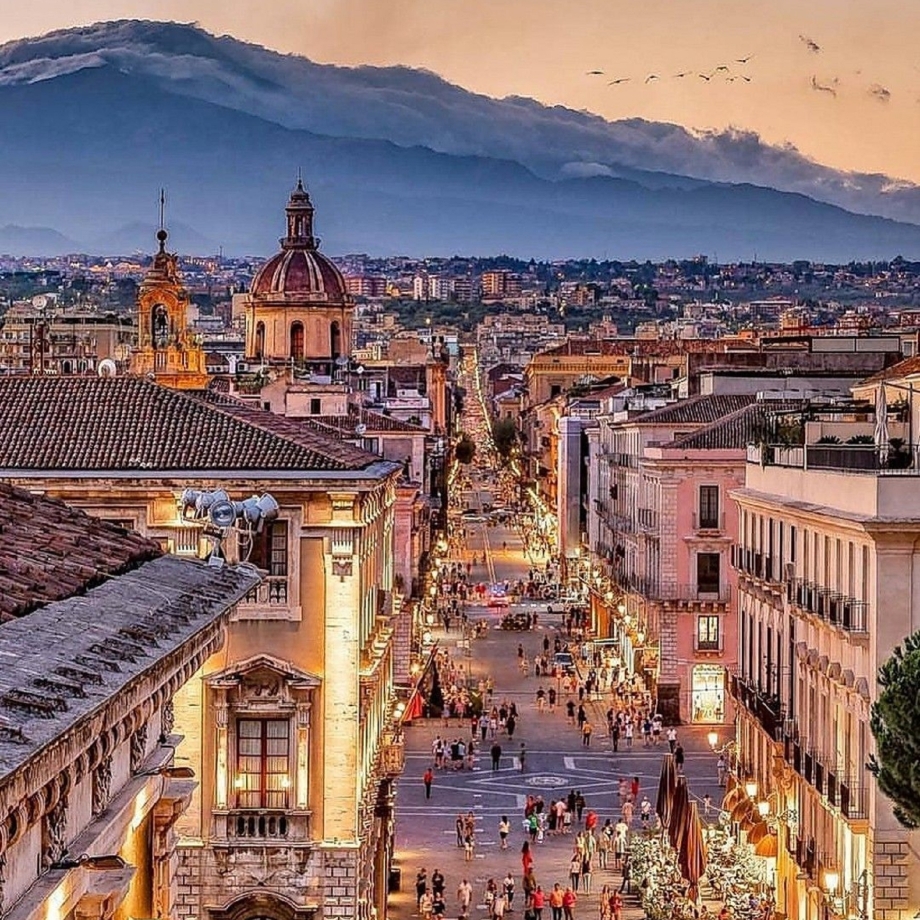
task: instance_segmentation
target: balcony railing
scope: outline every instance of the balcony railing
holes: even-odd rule
[[[725,513],[723,512],[712,515],[701,515],[697,512],[694,512],[692,518],[692,525],[695,532],[703,531],[712,532],[723,532],[725,529]]]
[[[832,625],[848,632],[863,633],[868,629],[868,603],[801,579],[794,579],[787,582],[786,589],[787,599],[790,604],[802,611],[826,621]]]
[[[914,445],[894,455],[882,453],[873,445],[835,445],[815,444],[791,446],[777,445],[749,445],[747,449],[747,462],[761,465],[805,469],[831,470],[885,476],[894,475],[920,476],[920,446]]]
[[[389,777],[399,776],[403,771],[405,763],[405,745],[403,735],[395,732],[385,734],[381,746],[381,753],[380,768],[382,773]]]
[[[251,606],[288,607],[288,576],[269,576],[256,586],[242,599],[241,604]]]
[[[646,599],[672,603],[728,604],[731,599],[731,584],[710,585],[662,584],[656,580],[628,575],[620,575],[617,579],[618,586],[641,595]]]
[[[311,838],[310,812],[273,809],[235,809],[226,812],[216,813],[218,835],[234,841],[245,841],[249,844],[264,844],[269,845],[279,842],[308,842]]]
[[[720,653],[724,651],[723,635],[720,630],[718,635],[715,639],[707,638],[701,639],[698,634],[695,634],[694,641],[694,645],[695,651],[700,652]]]
[[[784,710],[780,701],[777,697],[769,695],[742,678],[732,675],[732,694],[738,701],[756,720],[771,739],[778,741],[783,739],[785,725]]]
[[[840,810],[844,817],[850,820],[865,820],[868,816],[868,788],[864,785],[859,785],[848,778],[848,782],[839,782],[839,798]]]
[[[736,544],[732,546],[731,555],[731,563],[735,569],[754,578],[769,582],[779,583],[782,578],[781,565],[779,557],[741,546]]]
[[[658,513],[656,509],[648,508],[639,508],[637,513],[639,526],[646,531],[658,529]]]

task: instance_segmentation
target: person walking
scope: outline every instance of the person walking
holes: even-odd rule
[[[500,768],[500,764],[502,752],[501,746],[498,742],[494,742],[490,749],[491,757],[491,765],[492,771],[498,771]]]
[[[582,726],[582,745],[586,747],[590,746],[591,735],[593,731],[593,727],[590,720],[586,719]]]
[[[685,758],[684,750],[681,744],[677,744],[674,750],[674,761],[678,776],[683,773]]]
[[[580,878],[582,866],[582,857],[576,848],[570,859],[569,870],[570,887],[577,890]]]
[[[519,770],[521,773],[525,772],[526,758],[526,752],[525,743],[521,741],[520,749],[518,757],[519,765]]]
[[[421,900],[427,889],[428,883],[427,872],[425,868],[420,868],[417,873],[415,887],[416,887],[417,901],[417,908],[420,906]]]
[[[500,849],[505,850],[508,848],[508,837],[510,833],[510,823],[507,816],[503,814],[498,826],[500,841]]]
[[[471,833],[467,833],[464,838],[464,858],[466,862],[472,862],[474,857],[474,835]]]
[[[434,775],[432,770],[429,766],[423,775],[423,782],[425,790],[425,796],[426,800],[430,800],[433,780]]]
[[[455,822],[456,842],[457,848],[463,848],[464,826],[464,819],[462,813],[458,813]]]
[[[631,751],[632,749],[634,727],[631,719],[627,719],[625,727],[625,741],[627,750]]]
[[[473,892],[473,887],[465,876],[458,887],[457,894],[460,920],[465,920],[469,915]]]
[[[563,894],[562,903],[564,920],[574,920],[574,907],[577,902],[577,896],[572,887],[568,887]]]
[[[726,763],[724,754],[720,754],[717,763],[717,774],[719,787],[724,787],[726,782]]]
[[[551,920],[563,920],[563,899],[564,893],[558,881],[549,893],[548,900],[551,911]]]
[[[543,910],[546,903],[546,897],[541,886],[537,885],[531,896],[530,904],[533,920],[542,920]]]
[[[622,896],[619,891],[615,891],[610,899],[610,907],[612,920],[622,920],[623,900]]]
[[[677,734],[676,730],[672,725],[667,731],[666,736],[670,751],[673,755],[677,742]]]

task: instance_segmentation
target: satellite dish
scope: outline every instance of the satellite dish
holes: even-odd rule
[[[107,358],[100,361],[97,367],[97,373],[100,378],[109,378],[117,376],[117,366],[114,360]]]
[[[355,427],[355,431],[356,435],[361,436],[365,435],[366,429],[366,425],[362,424],[357,424]]]
[[[227,528],[232,526],[236,520],[236,509],[231,501],[223,499],[214,502],[211,506],[208,513],[211,523],[215,526],[221,528]]]

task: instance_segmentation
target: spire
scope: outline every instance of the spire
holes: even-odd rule
[[[166,203],[165,188],[161,187],[159,201],[159,228],[156,237],[159,243],[159,253],[165,254],[165,244],[168,237],[168,234],[165,228],[165,207]]]
[[[313,221],[314,209],[309,195],[304,187],[299,169],[296,187],[291,194],[286,208],[287,222],[287,236],[281,240],[282,248],[287,249],[300,248],[313,249],[317,248],[317,241],[313,235]]]

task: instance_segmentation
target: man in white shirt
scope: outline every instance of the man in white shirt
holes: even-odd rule
[[[468,879],[464,878],[458,887],[457,891],[457,895],[460,917],[465,918],[468,916],[473,894],[473,889]]]
[[[675,727],[669,727],[666,735],[670,751],[673,755],[676,745],[677,739],[677,733]]]

